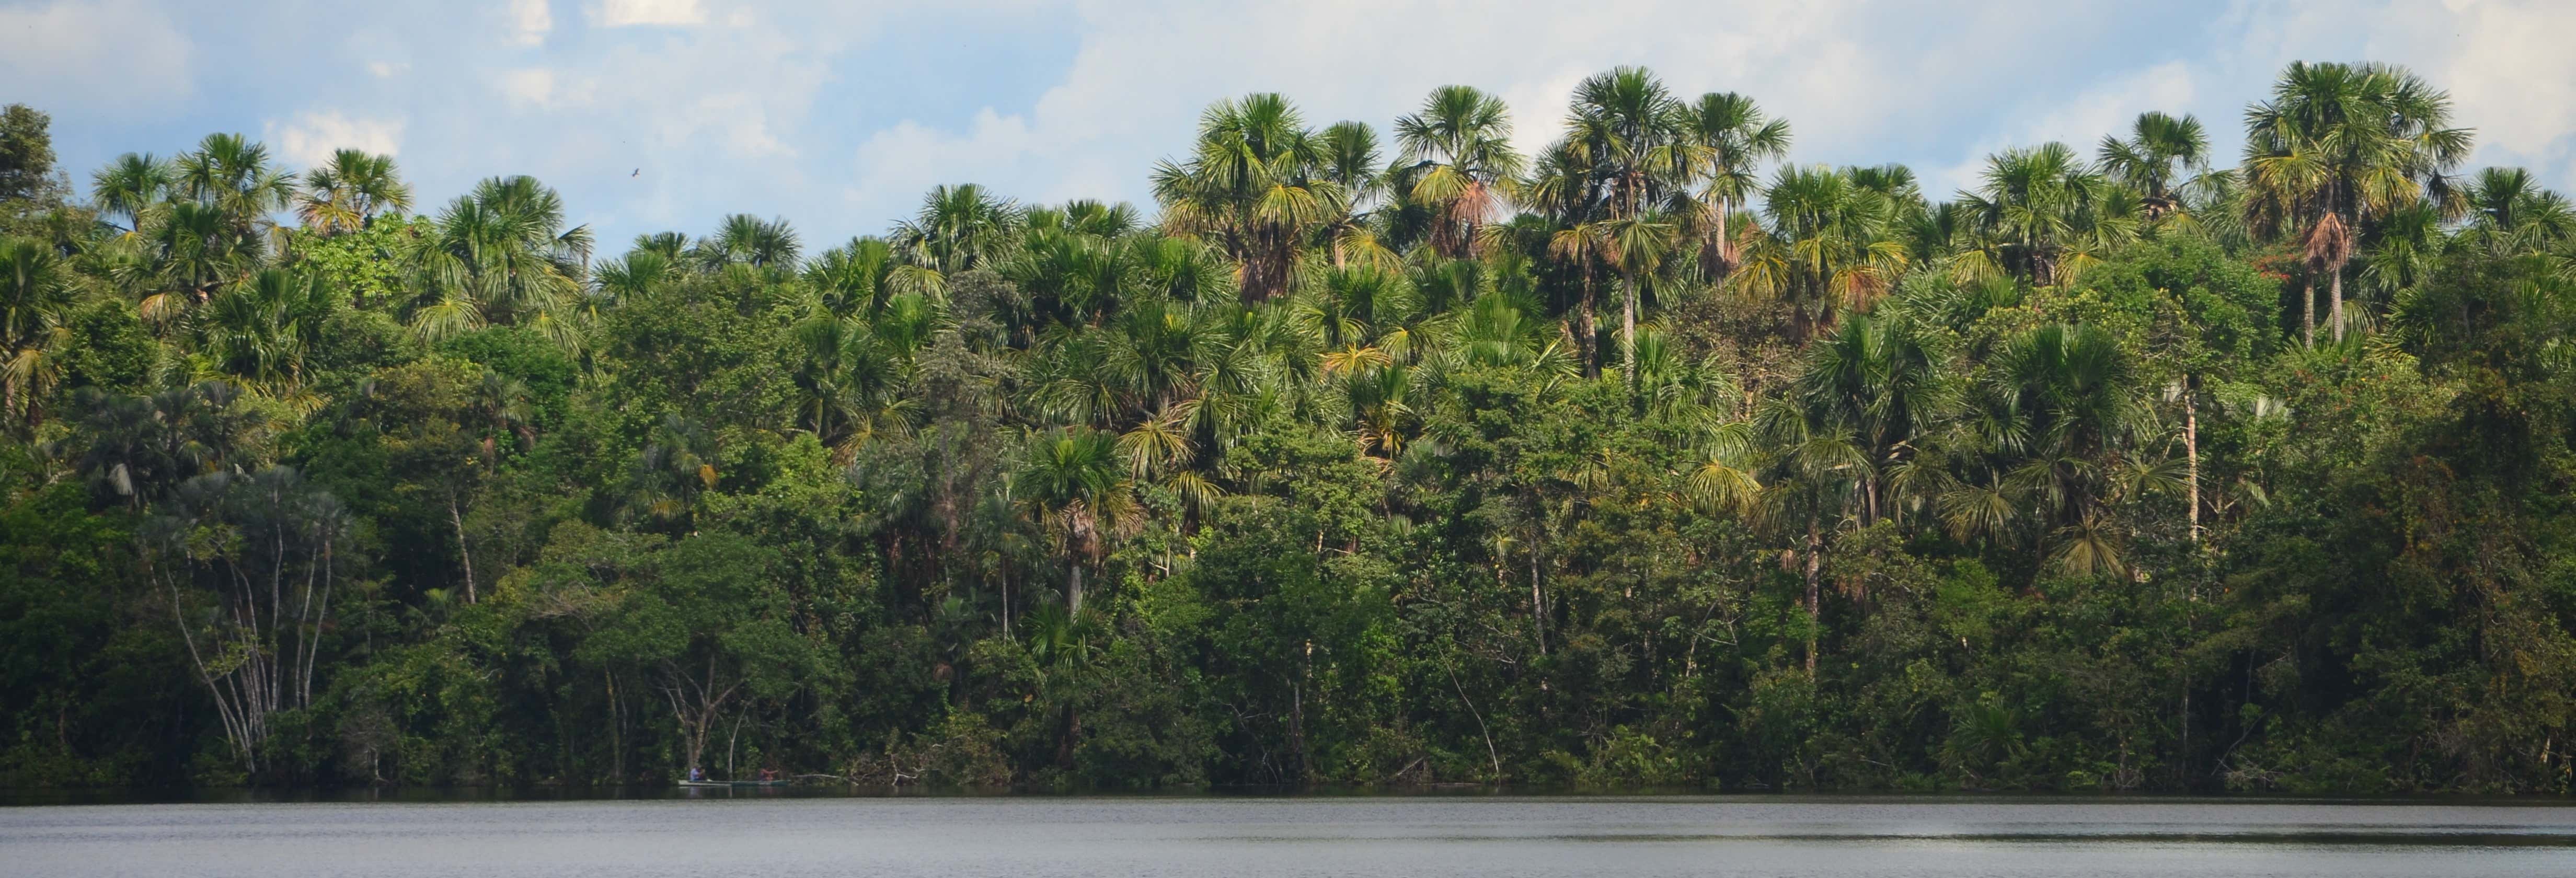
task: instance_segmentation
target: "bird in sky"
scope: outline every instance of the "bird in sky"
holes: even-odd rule
[[[636,177],[640,177],[640,167],[634,170],[630,175],[630,178]]]

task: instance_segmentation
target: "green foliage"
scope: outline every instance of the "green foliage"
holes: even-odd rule
[[[2085,158],[2054,143],[1995,155],[1971,192],[1936,203],[1905,167],[1784,167],[1790,129],[1740,94],[1683,95],[1633,67],[1583,81],[1550,147],[1516,155],[1510,106],[1470,87],[1440,88],[1386,137],[1359,121],[1310,128],[1285,96],[1253,95],[1210,108],[1199,136],[1153,172],[1158,207],[1020,204],[976,185],[943,186],[887,235],[807,248],[786,221],[726,216],[704,237],[658,232],[603,260],[550,188],[496,177],[423,219],[389,158],[350,151],[296,176],[247,139],[221,134],[172,159],[130,154],[93,175],[95,204],[12,215],[1,257],[0,785],[663,783],[689,769],[833,773],[860,784],[1066,789],[1495,783],[1584,788],[2569,792],[2576,702],[2576,240],[2564,201],[2510,168],[2448,178],[2467,145],[2439,92],[2394,67],[2300,64],[2254,114],[2246,166],[2214,169],[2199,121],[2149,113]]]

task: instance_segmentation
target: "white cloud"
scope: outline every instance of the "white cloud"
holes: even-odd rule
[[[1003,117],[988,108],[977,113],[967,132],[955,133],[933,130],[908,119],[871,136],[855,153],[856,180],[845,192],[846,201],[864,208],[883,209],[889,205],[909,203],[934,184],[973,182],[996,169],[1023,165],[1035,145],[1026,119],[1018,116]],[[1055,193],[1019,193],[1042,200]]]
[[[2556,163],[2576,172],[2576,53],[2569,52],[2569,36],[2576,33],[2576,3],[2462,3],[2455,26],[2457,49],[2444,65],[2423,72],[2448,89],[2455,99],[2455,120],[2478,128],[2482,160],[2533,164],[2535,171],[2548,171]],[[2561,174],[2558,185],[2576,182]]]
[[[506,14],[511,30],[512,41],[519,45],[528,46],[542,45],[553,26],[553,22],[549,0],[509,0]]]
[[[544,108],[553,104],[555,76],[552,70],[544,68],[523,68],[501,72],[496,85],[509,103],[518,108]]]
[[[2089,158],[2104,135],[2125,136],[2139,114],[2152,110],[2180,114],[2190,111],[2199,92],[2192,66],[2173,60],[2102,82],[2072,97],[2046,101],[2034,117],[1974,143],[1950,165],[1918,169],[1924,194],[1935,200],[1947,199],[1955,192],[1975,185],[1989,155],[2008,148],[2026,147],[2054,141],[2071,146],[2079,156]],[[2203,118],[2204,127],[2232,125],[2233,118]]]
[[[337,111],[304,112],[282,126],[273,120],[266,125],[267,138],[276,144],[282,155],[291,161],[307,167],[324,164],[337,149],[354,148],[377,154],[398,155],[405,125],[402,118],[352,118]]]
[[[367,69],[373,75],[380,78],[389,78],[409,71],[410,65],[406,62],[371,61],[367,63]]]
[[[7,83],[8,98],[43,104],[39,108],[59,113],[73,109],[68,103],[121,115],[157,108],[193,95],[194,85],[189,69],[192,44],[159,12],[129,0],[98,2],[60,0],[43,6],[0,7],[0,82]]]
[[[604,0],[599,5],[588,10],[592,20],[603,27],[648,26],[685,26],[703,24],[706,16],[697,0]]]

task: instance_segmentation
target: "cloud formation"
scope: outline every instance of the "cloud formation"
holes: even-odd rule
[[[264,127],[265,135],[281,156],[298,166],[310,167],[326,163],[336,150],[350,148],[401,157],[401,143],[405,122],[398,118],[390,119],[347,116],[337,111],[303,112],[282,125],[273,120]]]

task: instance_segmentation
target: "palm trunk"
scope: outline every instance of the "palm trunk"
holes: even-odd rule
[[[1717,205],[1714,225],[1717,241],[1716,253],[1719,257],[1716,269],[1712,274],[1715,278],[1722,280],[1731,273],[1734,260],[1732,243],[1728,236],[1728,201],[1720,198]]]
[[[1540,577],[1540,562],[1537,535],[1534,530],[1531,543],[1530,562],[1530,581],[1532,593],[1532,620],[1534,635],[1538,653],[1542,656],[1547,654],[1545,634],[1545,606]]]
[[[1596,348],[1597,331],[1595,321],[1595,294],[1592,274],[1587,266],[1584,272],[1582,299],[1576,314],[1578,348],[1584,362],[1584,374],[1587,379],[1599,378],[1599,359]]]
[[[2314,343],[2315,305],[2313,285],[2313,277],[2303,278],[2301,299],[2303,346],[2312,348]]]
[[[1817,671],[1820,621],[1820,583],[1822,539],[1816,519],[1811,515],[1808,523],[1804,571],[1807,609],[1810,623],[1806,645],[1805,670],[1811,684],[1815,679]]]
[[[1623,366],[1633,391],[1637,382],[1635,340],[1639,292],[1637,279],[1632,274],[1625,279],[1623,311]]]
[[[2330,307],[2328,320],[2331,325],[2332,337],[2337,342],[2342,341],[2345,335],[2344,302],[2341,273],[2343,265],[2339,264],[2330,266]]]
[[[1067,594],[1068,614],[1078,614],[1081,607],[1083,570],[1077,561],[1071,568]]]
[[[2190,538],[2196,547],[2201,540],[2200,507],[2201,503],[2199,466],[2197,450],[2197,429],[2196,402],[2190,390],[2190,382],[2186,377],[2183,401],[2185,410],[2185,430],[2184,439],[2187,459],[2188,525]]]
[[[459,543],[458,547],[469,604],[477,603],[478,599],[472,564],[467,545],[466,532],[462,524],[460,511],[452,492],[449,504],[453,526]]]

